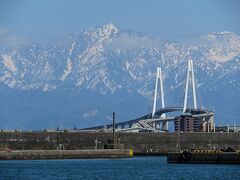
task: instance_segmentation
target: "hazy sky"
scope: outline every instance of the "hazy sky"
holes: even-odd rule
[[[145,32],[151,36],[171,40],[175,40],[180,37],[219,31],[232,31],[240,34],[240,1],[236,0],[166,0],[164,1],[158,0],[83,0],[8,0],[0,0],[0,45],[9,45],[27,40],[40,43],[44,43],[65,38],[71,33],[77,35],[84,29],[90,27],[101,26],[110,22],[122,28]]]

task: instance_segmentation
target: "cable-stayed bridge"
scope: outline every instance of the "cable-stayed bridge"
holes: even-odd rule
[[[195,81],[193,64],[192,60],[189,60],[187,66],[187,75],[186,80],[184,100],[183,107],[165,107],[163,82],[162,72],[161,68],[157,67],[157,73],[156,77],[155,86],[153,106],[152,112],[142,117],[127,121],[115,124],[116,131],[127,132],[142,132],[157,131],[164,132],[168,131],[168,122],[173,121],[175,126],[175,130],[181,131],[182,129],[186,129],[186,131],[200,131],[198,130],[205,131],[211,131],[214,127],[214,122],[213,118],[214,116],[214,112],[197,107],[197,102],[195,85]],[[110,124],[108,125],[98,126],[85,129],[83,130],[98,131],[112,131],[113,126]],[[188,101],[188,94],[189,84],[193,85],[192,86],[193,102],[193,108],[187,107]],[[160,89],[161,108],[157,109],[158,99],[158,95]],[[175,116],[166,116],[172,112],[178,112],[179,115]],[[201,126],[200,130],[198,126]]]

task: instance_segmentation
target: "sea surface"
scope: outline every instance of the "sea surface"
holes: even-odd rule
[[[92,159],[70,160],[24,160],[0,161],[0,180],[11,179],[82,179],[86,180],[93,179],[132,179],[136,180],[141,179],[147,180],[148,179],[202,179],[200,180],[209,179],[240,179],[240,165],[223,165],[201,164],[167,164],[167,160],[166,157],[136,157],[129,159]]]

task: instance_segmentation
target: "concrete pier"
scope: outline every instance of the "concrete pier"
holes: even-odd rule
[[[128,149],[98,149],[96,150],[24,150],[4,151],[0,151],[0,160],[30,160],[49,159],[74,159],[95,158],[129,158],[133,156],[132,150]]]
[[[168,163],[199,163],[218,164],[240,164],[240,153],[238,152],[229,152],[211,151],[204,151],[202,152],[200,151],[196,153],[192,152],[174,152],[168,153],[167,159]]]

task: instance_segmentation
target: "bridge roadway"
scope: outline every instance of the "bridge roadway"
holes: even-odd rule
[[[148,129],[152,129],[153,127],[153,123],[165,122],[170,121],[174,121],[175,117],[170,117],[162,118],[161,115],[165,113],[174,112],[181,112],[183,111],[183,107],[167,107],[158,110],[152,118],[152,113],[150,113],[142,117],[131,120],[118,123],[116,123],[116,130],[131,130]],[[197,109],[187,108],[186,113],[189,113],[193,116],[191,117],[208,117],[213,115],[213,112],[204,110],[202,109]],[[93,127],[84,129],[82,130],[97,130],[110,129],[112,128],[112,124],[109,124],[109,125]]]

